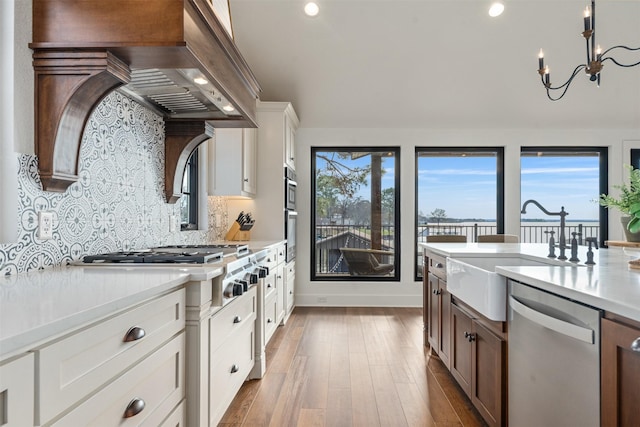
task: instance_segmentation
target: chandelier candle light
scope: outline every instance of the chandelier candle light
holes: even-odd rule
[[[600,75],[604,62],[609,60],[615,64],[622,67],[631,67],[640,65],[640,61],[630,64],[622,64],[612,57],[606,55],[617,49],[623,49],[629,51],[640,51],[640,47],[633,48],[621,45],[614,46],[604,51],[595,42],[595,0],[591,0],[591,7],[587,6],[584,12],[584,30],[581,34],[586,40],[587,59],[586,64],[581,64],[576,67],[568,80],[560,86],[552,87],[550,80],[550,72],[549,67],[544,65],[544,55],[541,48],[538,57],[538,72],[541,78],[542,83],[546,89],[547,96],[550,100],[555,101],[561,99],[565,94],[573,80],[582,69],[589,75],[590,81],[595,81],[598,86],[600,85]],[[550,92],[558,90],[562,90],[559,96],[554,98]]]

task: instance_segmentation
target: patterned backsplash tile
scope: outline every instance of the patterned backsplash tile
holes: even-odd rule
[[[118,92],[113,92],[100,103],[89,119],[82,139],[79,167],[79,180],[70,186],[65,193],[44,192],[38,175],[36,156],[20,154],[17,158],[19,165],[19,207],[18,242],[0,245],[0,274],[15,274],[78,260],[84,255],[123,250],[141,249],[171,244],[200,244],[224,238],[227,212],[225,199],[220,197],[208,197],[209,230],[169,232],[169,215],[179,216],[178,204],[171,205],[164,202],[164,121],[160,116]],[[37,239],[38,212],[43,210],[54,212],[53,239],[44,241]],[[215,217],[222,218],[220,225],[215,223]]]

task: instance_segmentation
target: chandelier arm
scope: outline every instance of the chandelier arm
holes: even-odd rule
[[[573,80],[578,74],[581,69],[586,68],[586,64],[581,64],[575,68],[570,78],[563,84],[559,86],[555,87],[546,87],[547,97],[552,101],[556,101],[560,99],[564,96]],[[556,98],[552,98],[550,91],[558,90],[564,88],[564,89],[560,95]],[[544,80],[543,83],[544,85]]]
[[[602,62],[606,62],[604,61],[609,60],[611,61],[617,65],[621,67],[626,67],[624,68],[632,67],[640,65],[640,61],[630,64],[622,64],[618,62],[618,61],[611,57],[607,57],[607,58],[602,59]]]
[[[618,45],[611,47],[606,50],[601,54],[603,57],[609,52],[615,49],[621,48],[629,51],[640,51],[640,47],[635,48],[631,48],[623,45]]]

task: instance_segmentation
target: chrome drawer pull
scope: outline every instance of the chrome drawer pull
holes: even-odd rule
[[[640,352],[640,337],[639,337],[632,342],[631,346],[631,350],[635,352]]]
[[[231,373],[235,373],[239,371],[239,366],[235,364],[231,367]]]
[[[131,342],[139,340],[143,338],[146,334],[145,330],[139,327],[135,326],[130,328],[123,339],[124,342]]]
[[[145,407],[145,403],[143,399],[139,398],[134,398],[128,405],[123,415],[123,418],[130,418],[138,414],[143,411]]]
[[[233,320],[233,323],[236,324],[241,322],[242,320],[240,316],[235,316]]]
[[[433,266],[436,268],[442,268],[445,266],[441,263],[437,263]]]
[[[268,318],[267,321],[267,323],[272,323],[273,322],[272,319]]]

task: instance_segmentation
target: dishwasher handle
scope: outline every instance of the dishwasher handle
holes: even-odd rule
[[[520,302],[512,296],[510,296],[509,301],[511,308],[520,315],[535,323],[559,333],[579,340],[590,344],[594,344],[594,331],[591,329],[582,327],[556,318],[540,312],[531,308]]]

